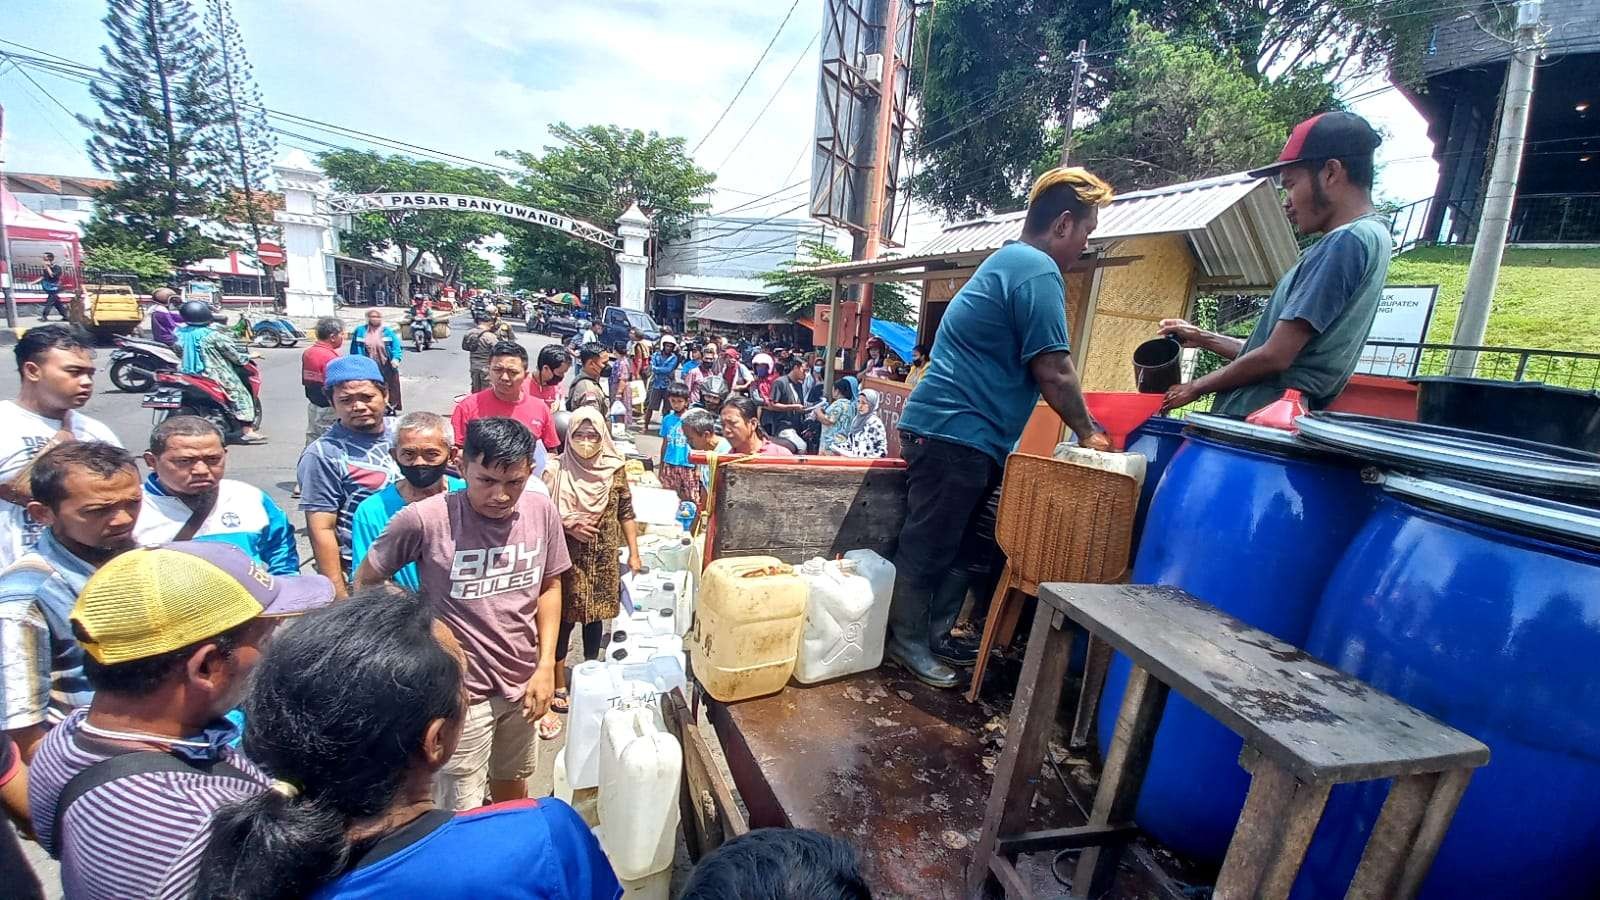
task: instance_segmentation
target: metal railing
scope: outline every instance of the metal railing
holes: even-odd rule
[[[1513,381],[1534,381],[1586,390],[1600,389],[1600,353],[1543,349],[1423,343],[1375,342],[1366,344],[1360,371],[1370,374],[1406,378],[1445,375],[1459,375]],[[1470,372],[1459,366],[1458,361],[1476,353],[1476,363]],[[1453,365],[1452,355],[1458,362]]]
[[[1518,195],[1513,210],[1507,243],[1544,244],[1600,244],[1600,193],[1547,193]],[[1426,198],[1396,209],[1389,219],[1398,254],[1420,245],[1449,246],[1471,245],[1475,239],[1481,201],[1477,198],[1438,199]],[[1436,201],[1444,205],[1437,222],[1432,222]]]

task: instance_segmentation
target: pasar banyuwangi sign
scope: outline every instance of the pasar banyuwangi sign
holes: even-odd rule
[[[369,212],[442,211],[483,213],[514,219],[557,229],[616,251],[621,249],[621,241],[615,234],[572,217],[507,201],[474,196],[425,192],[386,192],[369,194],[330,196],[327,202],[329,212],[335,214],[351,214]]]

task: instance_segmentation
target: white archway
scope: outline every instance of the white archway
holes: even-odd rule
[[[649,220],[635,203],[617,221],[616,233],[568,216],[502,200],[466,195],[426,192],[389,192],[366,194],[333,194],[325,175],[303,151],[295,149],[274,167],[284,193],[285,207],[275,218],[283,228],[288,284],[286,291],[287,313],[297,316],[330,315],[334,309],[333,261],[335,217],[359,213],[427,211],[484,213],[548,227],[603,247],[615,254],[619,269],[618,302],[625,308],[645,310],[646,240],[649,234]]]

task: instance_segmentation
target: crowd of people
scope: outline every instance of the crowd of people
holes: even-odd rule
[[[254,898],[401,895],[617,898],[622,888],[588,826],[560,800],[527,797],[540,739],[559,736],[567,704],[564,663],[575,636],[586,659],[600,655],[604,622],[620,613],[620,573],[641,567],[626,460],[613,438],[608,354],[544,347],[533,361],[518,342],[497,339],[473,365],[481,389],[460,398],[449,415],[414,409],[397,416],[390,398],[401,349],[380,316],[348,335],[338,318],[319,321],[300,365],[308,418],[295,487],[311,553],[304,570],[291,517],[262,489],[227,476],[229,439],[211,420],[180,414],[163,420],[138,445],[145,468],[107,426],[80,411],[93,395],[96,361],[87,337],[69,325],[28,329],[14,348],[21,384],[16,400],[0,401],[0,590],[0,802],[17,829],[0,828],[0,878],[9,897],[41,895],[13,834],[35,840],[59,862],[65,896]],[[731,843],[689,896],[720,897],[728,883],[752,897],[788,878],[835,879],[841,896],[867,896],[849,850],[822,836],[796,833]],[[704,489],[689,449],[763,452],[757,401],[739,396],[718,411],[688,407],[689,389],[675,377],[663,391],[663,483],[693,495]],[[781,860],[805,868],[832,859],[832,868],[787,875],[762,867]],[[560,428],[547,396],[564,406]]]

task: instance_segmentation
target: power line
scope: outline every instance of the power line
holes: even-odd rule
[[[743,81],[733,97],[719,115],[711,127],[690,152],[691,156],[699,150],[720,125],[759,69],[786,26],[800,0],[794,0],[772,37]]]
[[[734,144],[718,167],[719,170],[727,165],[744,141],[759,123],[785,88],[797,70],[801,62],[805,61],[820,35],[820,28],[811,38],[779,85],[744,132]]]

